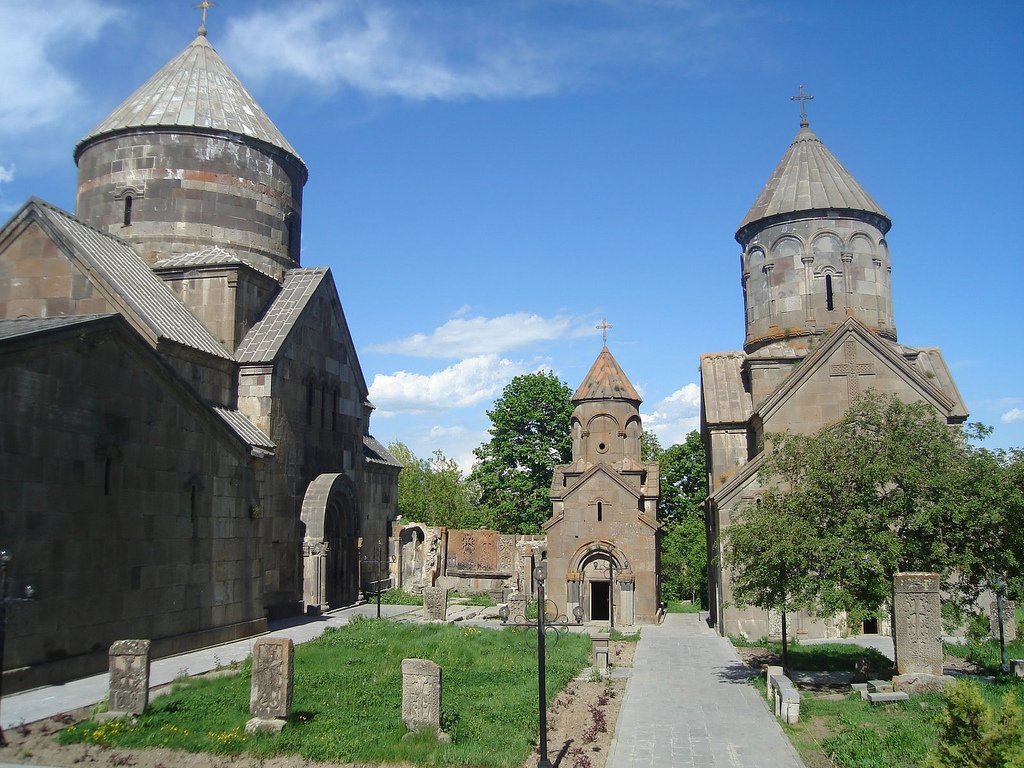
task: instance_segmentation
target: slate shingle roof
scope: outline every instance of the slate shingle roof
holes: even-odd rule
[[[312,296],[316,291],[328,273],[328,268],[299,268],[287,271],[280,292],[262,319],[251,328],[236,350],[236,359],[241,363],[272,362]]]
[[[746,422],[752,412],[752,402],[750,393],[743,385],[742,369],[745,358],[743,353],[730,353],[702,354],[701,359],[702,396],[706,423],[711,424],[738,424]]]
[[[373,436],[368,435],[363,438],[364,457],[367,462],[401,468],[405,466],[400,462]]]
[[[153,270],[172,269],[185,269],[203,267],[231,266],[244,265],[255,271],[273,278],[273,276],[227,250],[217,245],[212,245],[191,253],[173,255],[159,260],[152,265]]]
[[[888,221],[888,216],[808,126],[802,126],[788,149],[739,227],[737,234],[753,222],[781,214],[803,211],[838,209],[863,211],[876,214]]]
[[[249,444],[250,450],[254,448],[266,454],[274,453],[277,445],[239,411],[218,406],[214,406],[212,410],[225,421],[230,428],[245,442]]]
[[[79,315],[48,317],[37,317],[0,320],[0,341],[76,325],[83,325],[114,316],[110,314],[91,314],[89,315]]]
[[[86,145],[100,136],[137,129],[180,128],[206,129],[254,138],[286,152],[303,164],[297,153],[203,35],[199,35],[181,52],[151,77],[79,142],[75,152],[76,159]]]
[[[169,288],[151,269],[126,242],[89,226],[68,213],[38,198],[31,198],[22,214],[31,209],[56,232],[57,236],[87,265],[90,272],[104,283],[109,293],[124,303],[138,321],[147,326],[155,338],[170,340],[224,359],[232,359],[230,355],[199,320],[192,315]]]
[[[573,397],[572,401],[615,399],[632,401],[639,404],[642,400],[609,350],[605,345]]]

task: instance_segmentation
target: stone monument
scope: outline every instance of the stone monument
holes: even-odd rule
[[[424,616],[427,621],[445,621],[447,609],[447,596],[448,590],[444,587],[424,587],[423,592]]]
[[[1002,607],[1003,631],[1005,643],[1014,642],[1017,638],[1016,613],[1016,602],[1009,600],[1002,600]],[[990,604],[989,619],[990,617],[990,632],[995,639],[999,640],[999,612],[998,605],[996,600],[992,600]]]
[[[526,618],[527,609],[529,597],[525,592],[518,591],[509,596],[508,605],[510,613],[510,620],[514,621],[516,616]]]
[[[432,728],[437,734],[439,740],[448,741],[448,736],[440,728],[440,723],[442,688],[442,670],[435,662],[425,659],[409,658],[402,661],[403,684],[402,691],[402,720],[410,732],[423,728]]]
[[[247,722],[245,728],[247,733],[263,732],[280,733],[290,713],[292,703],[294,672],[294,645],[290,638],[261,638],[253,645],[250,710],[254,717]]]
[[[896,662],[899,675],[918,674],[939,676],[943,675],[943,652],[941,640],[941,610],[939,590],[939,574],[909,572],[896,574],[894,582]]]
[[[150,641],[141,639],[118,640],[109,647],[109,711],[101,714],[97,719],[102,720],[142,714],[148,705],[150,672]]]

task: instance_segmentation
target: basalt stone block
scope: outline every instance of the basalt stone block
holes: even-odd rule
[[[440,728],[442,692],[442,670],[435,662],[426,659],[411,658],[402,660],[403,685],[402,690],[402,713],[403,721],[410,732],[423,728],[430,728],[437,732],[439,739],[447,740],[447,736]]]
[[[99,719],[105,719],[142,714],[148,705],[150,672],[150,641],[142,639],[131,639],[114,642],[109,648],[109,711]]]
[[[253,653],[250,704],[250,712],[255,716],[245,724],[246,732],[251,733],[258,731],[278,733],[282,730],[291,710],[294,679],[294,645],[290,638],[261,638],[254,644]]]
[[[897,573],[894,582],[896,664],[899,674],[919,673],[938,676],[942,676],[943,654],[941,639],[941,609],[939,591],[939,575],[935,573]]]

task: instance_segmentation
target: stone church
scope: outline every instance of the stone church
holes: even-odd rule
[[[939,349],[908,346],[898,343],[890,277],[890,255],[885,237],[891,226],[890,218],[810,128],[803,112],[800,130],[736,232],[740,253],[746,332],[743,350],[701,356],[701,433],[708,460],[710,494],[706,504],[709,543],[711,616],[721,634],[760,637],[778,633],[779,618],[754,608],[740,609],[732,603],[729,572],[721,566],[722,534],[739,506],[757,502],[764,434],[781,432],[812,433],[840,418],[856,394],[869,390],[930,404],[950,425],[962,424],[969,414]],[[837,632],[836,627],[797,613],[789,621],[795,636],[820,637]]]
[[[104,669],[109,643],[122,638],[150,638],[158,656],[262,632],[268,618],[354,603],[362,586],[361,551],[375,552],[396,512],[398,464],[369,433],[372,406],[331,270],[301,265],[302,192],[308,173],[305,163],[213,48],[201,27],[198,37],[83,137],[73,151],[78,171],[75,214],[31,198],[0,230],[0,543],[11,554],[10,589],[35,586],[36,599],[11,609],[7,633],[5,691]]]
[[[660,484],[659,464],[641,462],[642,425],[639,410],[641,398],[605,345],[573,398],[574,410],[571,419],[572,463],[556,466],[551,486],[552,516],[542,527],[547,535],[547,596],[571,619],[577,605],[583,609],[584,621],[607,621],[613,617],[615,625],[656,622],[659,618],[659,526],[657,515]]]

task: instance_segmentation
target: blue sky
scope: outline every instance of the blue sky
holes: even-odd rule
[[[802,82],[815,99],[807,106],[812,128],[890,215],[895,314],[902,343],[941,347],[974,419],[994,426],[993,446],[1024,446],[1024,394],[1020,308],[1023,271],[1018,229],[1024,218],[1024,2],[770,2],[766,0],[382,0],[378,2],[219,0],[208,19],[209,39],[310,167],[303,214],[303,265],[332,267],[376,410],[372,430],[382,441],[402,440],[424,458],[437,448],[468,468],[472,449],[486,439],[486,411],[512,375],[548,367],[575,389],[602,347],[597,322],[609,319],[609,346],[644,398],[644,420],[667,447],[697,426],[698,354],[742,347],[743,315],[736,228],[798,130],[799,107],[788,99]],[[74,210],[73,144],[194,37],[199,18],[191,0],[65,0],[0,4],[0,215],[5,219],[31,194]]]

